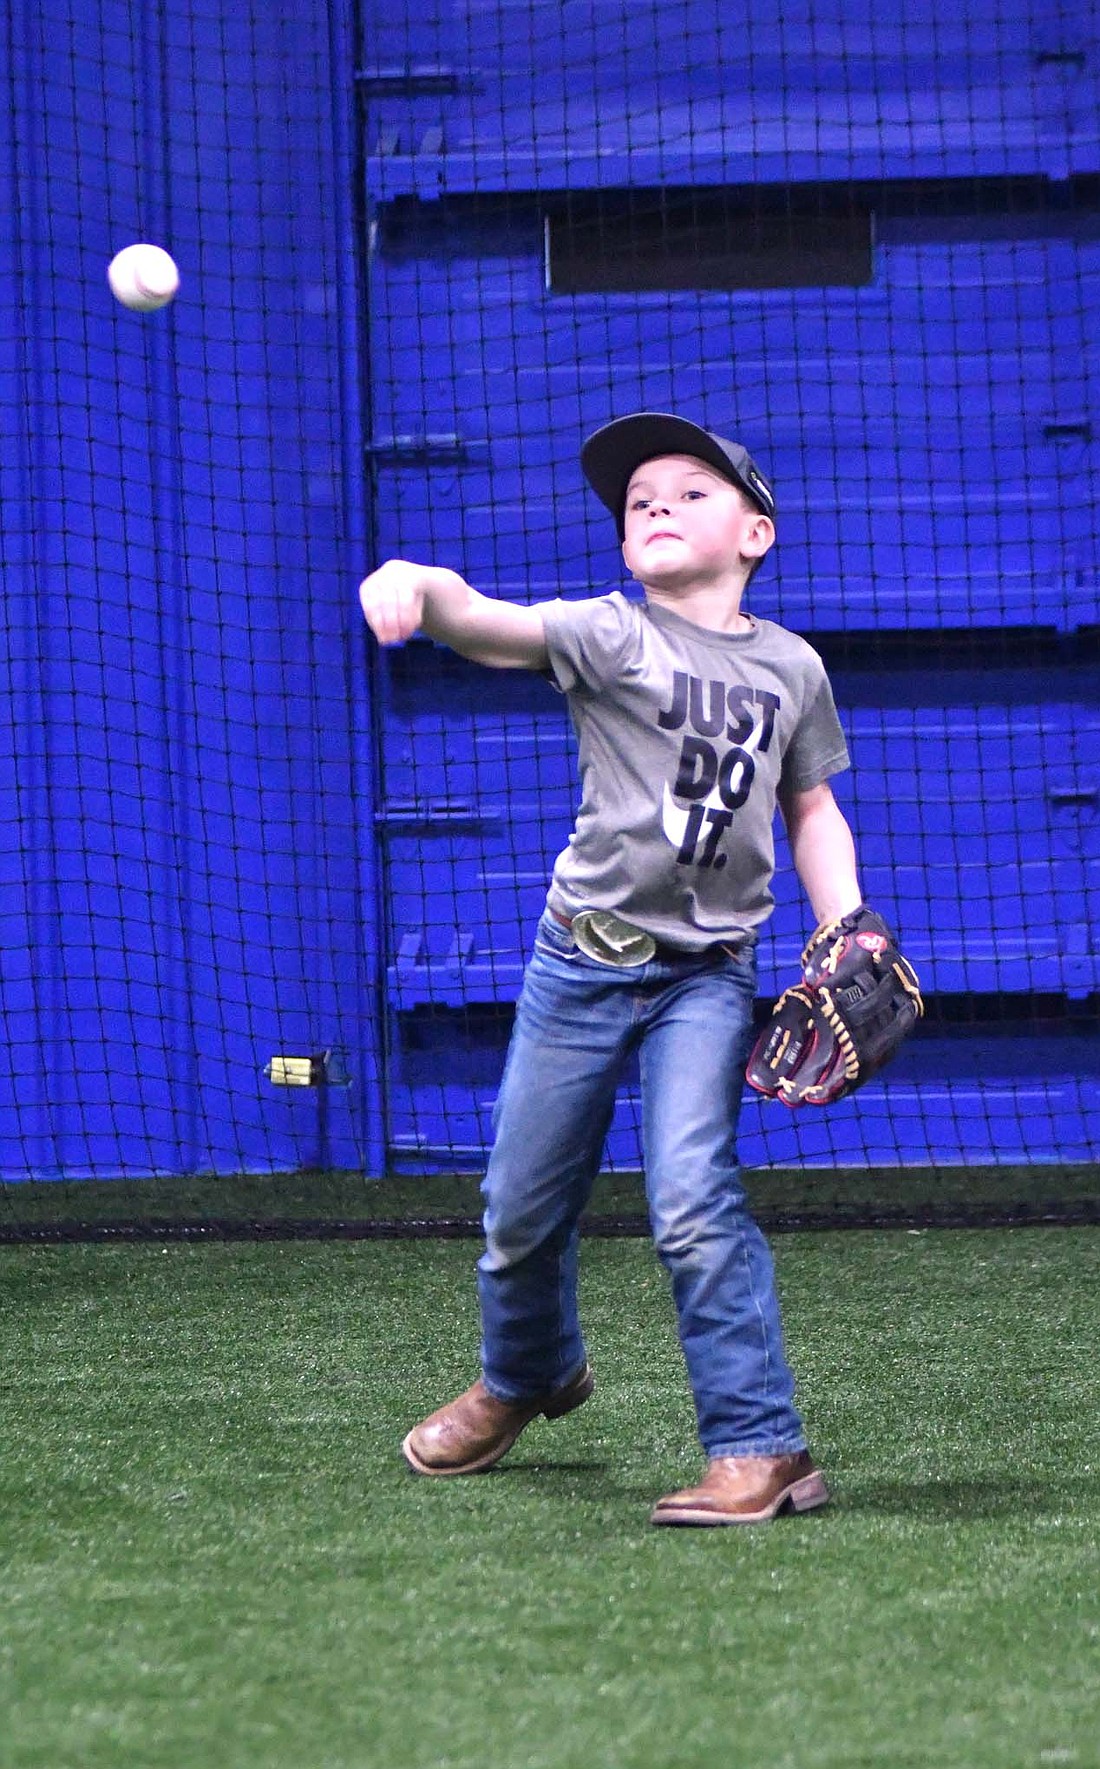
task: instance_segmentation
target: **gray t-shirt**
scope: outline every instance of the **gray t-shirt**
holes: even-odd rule
[[[570,916],[586,908],[613,909],[660,940],[689,951],[753,932],[773,908],[774,820],[777,790],[807,790],[848,766],[848,754],[823,664],[811,645],[772,621],[756,620],[751,630],[730,634],[707,630],[660,606],[635,602],[617,592],[598,598],[542,604],[552,676],[566,694],[579,743],[582,799],[573,834],[555,864],[548,901]]]

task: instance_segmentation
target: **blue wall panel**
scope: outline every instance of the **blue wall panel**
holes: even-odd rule
[[[651,9],[624,6],[621,0],[454,0],[406,18],[370,7],[364,21],[364,62],[371,70],[437,68],[453,76],[454,94],[380,95],[370,117],[371,187],[383,199],[412,189],[426,195],[466,190],[576,188],[598,185],[976,176],[1039,172],[1057,177],[1095,168],[1100,129],[1093,9],[1081,0],[1031,18],[997,0],[889,0],[813,0],[750,16],[717,0],[685,0]]]
[[[6,132],[0,140],[0,268],[14,296],[0,316],[0,488],[10,679],[3,717],[0,1017],[12,1063],[13,1098],[0,1104],[0,1171],[9,1177],[382,1163],[384,1144],[371,998],[376,835],[390,893],[385,978],[393,1015],[505,1010],[575,792],[561,705],[535,699],[453,720],[445,683],[434,700],[403,699],[383,667],[385,788],[375,807],[363,649],[350,595],[365,551],[359,457],[350,95],[358,67],[365,194],[377,225],[370,265],[372,475],[380,552],[429,552],[492,592],[528,599],[618,586],[622,570],[604,514],[581,486],[577,438],[626,405],[674,405],[743,430],[780,482],[783,542],[753,605],[805,630],[1036,625],[1070,637],[1097,620],[1097,214],[1053,196],[1042,212],[877,213],[873,280],[867,287],[614,297],[547,293],[542,222],[545,193],[596,186],[1073,176],[1100,162],[1094,17],[1084,4],[1023,20],[993,0],[800,3],[746,25],[717,0],[686,0],[642,17],[613,0],[444,0],[411,16],[367,5],[353,61],[349,9],[303,0],[255,15],[227,3],[17,2],[10,16]],[[938,991],[1056,991],[1073,999],[1096,989],[1095,720],[1066,694],[962,707],[850,708],[860,790],[851,804],[868,876]],[[934,1154],[1003,1159],[1084,1149],[1090,1096],[1065,1051],[1027,1082],[997,1050],[977,1082],[900,1068],[887,1091],[810,1130],[751,1116],[747,1151],[893,1160],[941,1118]],[[426,1082],[394,1041],[389,1142],[454,1165],[482,1149],[496,1081],[468,1061],[461,1034]],[[185,278],[174,308],[142,319],[114,307],[103,276],[111,252],[138,236],[170,244]],[[338,1046],[351,1052],[357,1088],[335,1095],[324,1127],[315,1097],[274,1092],[261,1073],[269,1055]],[[764,956],[763,988],[788,970],[804,931],[804,910],[785,883]],[[422,196],[424,228],[389,226],[391,198]],[[637,1148],[629,1094],[611,1139],[618,1160]]]
[[[479,256],[462,236],[473,217],[456,210],[451,234],[432,226],[421,257],[411,244],[388,256],[383,237],[372,262],[375,438],[383,452],[378,496],[379,550],[401,554],[430,539],[436,559],[460,567],[486,591],[522,599],[617,586],[623,574],[610,526],[581,480],[575,456],[580,436],[621,410],[680,409],[747,440],[774,477],[780,501],[779,547],[753,593],[754,607],[800,629],[1038,624],[1068,630],[1100,620],[1100,571],[1095,513],[1100,497],[1097,457],[1081,430],[1100,433],[1100,382],[1094,313],[1100,293],[1100,214],[1033,217],[941,221],[939,238],[912,240],[930,224],[893,219],[876,249],[874,283],[865,290],[742,291],[725,295],[550,296],[544,288],[541,243],[528,215],[502,216],[495,234],[478,218]],[[452,435],[465,457],[449,467],[387,466],[384,450],[394,439]]]
[[[941,994],[1002,992],[1087,994],[1100,986],[1100,710],[1093,699],[1040,704],[840,708],[853,756],[853,775],[835,783],[856,835],[865,893],[893,919],[928,991]],[[495,674],[486,675],[483,712],[440,728],[437,712],[391,719],[394,761],[387,773],[390,819],[386,824],[394,953],[388,979],[395,1007],[515,999],[531,932],[555,857],[566,842],[578,796],[571,733],[564,715],[551,707],[526,719],[493,710]],[[806,909],[779,834],[777,908],[760,945],[760,993],[775,996],[789,981],[806,935]],[[425,757],[445,745],[446,765],[425,775]],[[1095,676],[1082,693],[1095,694]]]
[[[1046,672],[1039,658],[1086,655],[1099,617],[1096,324],[1100,222],[1093,189],[1062,182],[1100,169],[1094,17],[1086,5],[1023,18],[996,4],[817,4],[746,22],[710,0],[639,13],[611,0],[562,5],[448,4],[409,20],[367,20],[364,39],[365,186],[374,219],[370,265],[373,461],[378,551],[450,564],[486,592],[525,601],[619,588],[624,572],[609,522],[578,472],[579,438],[620,411],[675,408],[748,442],[778,483],[779,549],[751,589],[751,608],[811,634],[893,637],[922,649],[921,683],[846,675],[839,687],[857,773],[838,789],[858,835],[866,895],[886,908],[948,1018],[970,1001],[1086,1003],[1097,995],[1100,751],[1095,678]],[[528,705],[488,674],[478,699],[435,653],[405,666],[385,661],[383,841],[388,886],[391,1144],[399,1160],[476,1164],[487,1139],[501,1052],[485,1032],[517,993],[529,933],[577,798],[563,710],[532,687]],[[1094,1041],[1004,1038],[965,1045],[932,1036],[859,1100],[807,1122],[751,1101],[742,1151],[750,1161],[1005,1161],[1083,1158],[1095,1147]],[[756,189],[830,185],[872,211],[872,272],[865,286],[563,294],[548,286],[547,228],[565,226],[577,195],[598,186],[633,193],[636,214],[659,215],[665,190],[714,185]],[[1009,684],[931,674],[935,633],[996,652],[1014,630],[1035,631],[1035,667]],[[806,908],[788,871],[760,954],[762,995],[788,982],[806,931]],[[614,1161],[637,1162],[637,1101],[628,1086],[608,1144]]]
[[[0,1171],[8,1177],[278,1168],[380,1160],[364,938],[373,912],[356,790],[367,779],[366,694],[351,592],[362,556],[361,500],[346,481],[359,416],[346,397],[354,293],[348,149],[334,116],[350,98],[351,48],[342,11],[307,1],[256,16],[225,5],[51,4],[15,11],[2,198],[16,229],[4,232],[4,269],[16,297],[0,320],[5,447],[3,552],[12,668],[2,809],[13,876],[4,907],[3,1019],[17,1096],[0,1120]],[[172,309],[144,316],[123,311],[108,294],[105,265],[118,247],[143,237],[168,245],[181,267],[182,289]],[[276,1052],[309,1053],[346,1047],[358,1086],[334,1095],[322,1137],[316,1096],[272,1089],[262,1070]]]
[[[821,1112],[792,1114],[779,1103],[748,1093],[743,1105],[738,1143],[740,1158],[748,1167],[820,1167],[1060,1164],[1094,1160],[1100,1082],[1082,1039],[1068,1039],[1038,1050],[1033,1040],[1016,1049],[1010,1038],[964,1042],[920,1038],[910,1043],[886,1074],[860,1093]],[[472,1082],[463,1078],[457,1057],[441,1043],[434,1056],[435,1076],[407,1077],[407,1062],[393,1072],[390,1158],[395,1170],[422,1171],[425,1166],[476,1172],[491,1145],[496,1077]],[[607,1142],[607,1160],[622,1171],[639,1166],[640,1101],[635,1085],[622,1089]]]

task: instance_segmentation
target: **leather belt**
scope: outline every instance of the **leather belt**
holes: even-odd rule
[[[677,948],[656,939],[610,912],[584,911],[576,917],[569,916],[547,904],[548,913],[554,921],[574,934],[582,951],[601,962],[621,968],[631,968],[653,960],[668,962],[690,959],[717,960],[724,957],[737,958],[744,952],[748,941],[719,941],[701,949]],[[629,951],[629,938],[617,947],[610,947],[590,918],[601,916],[624,934],[637,936],[636,956]]]

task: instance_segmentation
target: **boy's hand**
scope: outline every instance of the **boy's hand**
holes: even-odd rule
[[[359,597],[364,616],[379,642],[386,645],[402,642],[414,634],[422,623],[426,593],[431,574],[430,569],[407,561],[394,559],[386,562],[362,581],[359,588]]]
[[[451,569],[391,559],[362,581],[358,593],[365,618],[381,645],[393,645],[408,639],[418,630],[474,661],[494,667],[545,669],[548,657],[542,612],[538,605],[525,605],[483,596]]]

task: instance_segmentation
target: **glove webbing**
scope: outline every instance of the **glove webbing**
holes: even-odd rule
[[[857,1080],[861,1070],[861,1063],[847,1025],[837,1009],[831,991],[822,984],[816,992],[816,1000],[823,1017],[835,1037],[843,1063],[846,1080]]]

